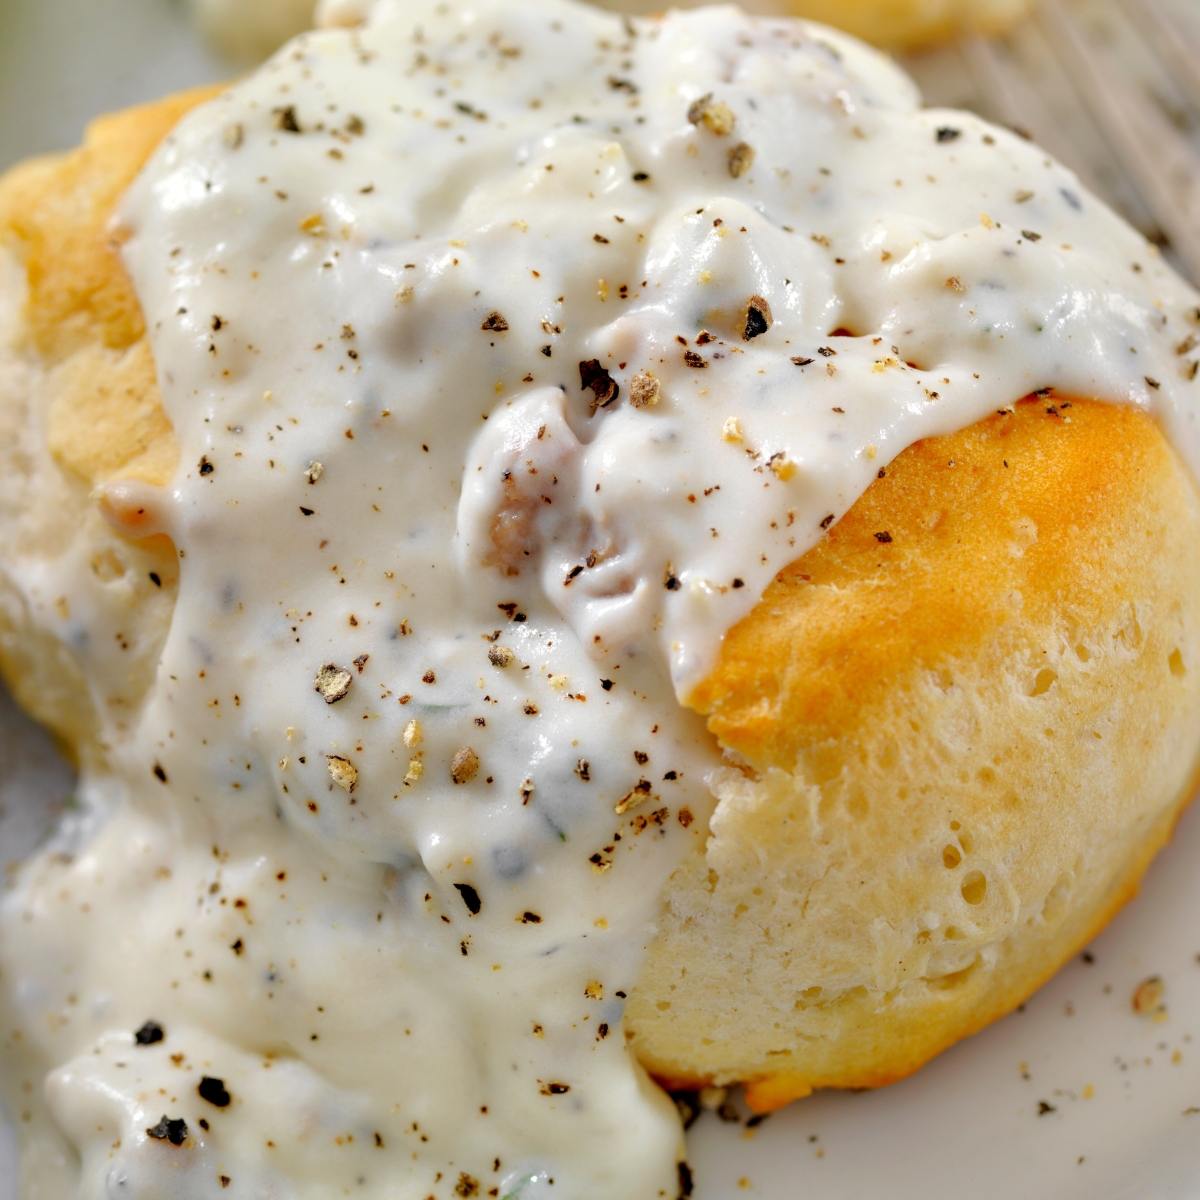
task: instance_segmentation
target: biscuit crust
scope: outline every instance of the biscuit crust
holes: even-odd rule
[[[1001,33],[1017,23],[1031,9],[1028,0],[790,0],[789,9],[796,15],[835,26],[876,45],[891,50],[917,50],[942,44],[964,32],[977,32],[992,35]]]
[[[175,549],[165,536],[131,541],[110,528],[88,496],[96,485],[123,478],[161,487],[173,477],[178,457],[176,439],[162,407],[143,316],[119,257],[119,232],[111,221],[120,196],[182,114],[215,92],[206,87],[100,119],[90,125],[82,148],[22,164],[0,178],[0,673],[21,704],[56,733],[68,754],[100,766],[127,729],[150,684],[173,607],[178,570]],[[121,670],[104,672],[117,686],[94,692],[89,660],[117,653]]]
[[[1030,399],[954,435],[927,440],[902,452],[817,547],[779,575],[754,611],[729,633],[716,668],[690,699],[740,765],[722,780],[709,845],[673,877],[660,930],[627,1015],[634,1048],[653,1073],[676,1084],[749,1081],[749,1101],[764,1111],[817,1087],[873,1087],[903,1078],[936,1053],[1018,1005],[1094,935],[1126,901],[1190,795],[1200,741],[1200,506],[1190,477],[1154,422],[1140,411],[1093,401]]]
[[[174,434],[162,409],[141,309],[119,258],[120,234],[111,224],[118,201],[156,147],[185,112],[216,93],[214,88],[200,88],[96,120],[88,128],[84,146],[67,154],[34,160],[11,171],[0,185],[0,241],[14,253],[23,267],[28,290],[24,314],[25,335],[43,364],[61,377],[47,418],[51,452],[67,468],[93,483],[120,474],[162,485],[172,477],[178,455]]]

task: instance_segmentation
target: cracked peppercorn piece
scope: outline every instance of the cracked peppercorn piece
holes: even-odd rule
[[[452,782],[456,784],[464,784],[470,782],[478,772],[480,763],[479,757],[470,746],[464,746],[457,751],[451,760],[450,771]]]
[[[344,755],[326,754],[327,765],[329,774],[334,783],[351,794],[355,789],[358,777],[357,770]]]
[[[630,383],[630,393],[629,402],[632,407],[640,409],[648,407],[657,403],[661,393],[661,386],[658,380],[648,373],[639,373],[634,376]]]
[[[617,815],[621,815],[643,802],[651,793],[652,786],[650,782],[643,778],[623,797],[615,804],[614,811]]]
[[[596,409],[608,407],[619,397],[620,391],[619,386],[597,359],[579,361],[579,367],[581,382],[581,390],[591,389],[594,394],[591,410],[594,414]]]
[[[1164,1008],[1165,986],[1163,979],[1159,976],[1150,976],[1141,982],[1134,991],[1131,1002],[1131,1006],[1134,1012],[1140,1015],[1154,1016]]]
[[[756,295],[751,297],[748,303],[746,320],[742,335],[742,340],[749,341],[767,332],[773,324],[773,318],[769,304],[763,297]]]
[[[508,331],[510,327],[507,321],[499,312],[493,311],[483,322],[480,328],[485,331],[500,332]]]
[[[333,704],[344,698],[348,692],[352,681],[351,671],[332,663],[325,663],[318,671],[314,679],[314,688],[323,698],[327,704]]]
[[[693,102],[688,110],[687,119],[693,125],[702,125],[718,136],[723,136],[732,132],[736,123],[736,116],[728,105],[721,101],[714,101],[711,91]]]
[[[731,177],[738,178],[747,173],[752,167],[756,154],[755,149],[745,142],[740,142],[728,151],[728,170]]]
[[[188,1137],[188,1128],[185,1119],[170,1119],[164,1114],[156,1125],[145,1130],[147,1134],[151,1139],[169,1141],[171,1145],[179,1147]]]

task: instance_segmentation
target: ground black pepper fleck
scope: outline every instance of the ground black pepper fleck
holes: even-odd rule
[[[197,1088],[198,1094],[209,1103],[219,1108],[224,1108],[229,1106],[231,1102],[231,1097],[222,1080],[214,1077],[204,1076],[200,1081]]]
[[[454,883],[454,887],[460,894],[471,916],[477,915],[481,911],[482,903],[477,891],[472,885],[464,883]]]
[[[277,107],[273,110],[274,122],[276,128],[282,131],[297,134],[301,133],[302,131],[297,119],[294,106]]]
[[[685,1200],[692,1195],[694,1184],[692,1171],[687,1162],[681,1160],[678,1164],[679,1192],[679,1200]]]
[[[165,1038],[165,1031],[159,1023],[153,1020],[147,1020],[135,1034],[135,1043],[140,1046],[147,1046],[162,1042]]]

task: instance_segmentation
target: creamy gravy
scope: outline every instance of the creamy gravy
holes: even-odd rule
[[[476,1195],[648,1200],[681,1192],[682,1133],[672,1104],[638,1069],[620,1024],[671,870],[704,841],[719,750],[682,701],[777,570],[811,547],[897,453],[916,439],[958,429],[1043,386],[1152,408],[1195,467],[1195,297],[1131,231],[1034,146],[963,113],[922,111],[910,81],[876,53],[818,26],[746,17],[730,6],[634,21],[556,0],[379,3],[363,27],[313,32],[179,124],[125,200],[126,260],[151,327],[163,396],[183,453],[172,488],[113,483],[96,500],[116,524],[140,507],[179,549],[179,599],[150,697],[126,730],[106,726],[109,767],[82,780],[86,829],[71,860],[47,853],[28,864],[0,908],[0,1008],[10,1102],[28,1113],[25,1183],[28,1197],[443,1197]],[[106,611],[94,610],[93,641],[75,649],[94,681],[121,670]],[[49,582],[30,567],[26,587],[88,607],[72,574]]]

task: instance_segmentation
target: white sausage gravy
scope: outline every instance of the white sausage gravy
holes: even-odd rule
[[[105,713],[106,763],[80,780],[90,831],[67,856],[55,842],[22,869],[0,905],[0,1075],[25,1142],[25,1196],[96,1200],[518,1197],[524,1200],[672,1200],[690,1186],[676,1108],[639,1068],[621,1021],[672,870],[704,844],[720,750],[683,701],[777,571],[810,548],[900,450],[1048,387],[1151,408],[1195,466],[1196,297],[1141,239],[1036,147],[964,113],[922,110],[912,83],[884,58],[831,30],[719,7],[630,20],[562,0],[381,0],[352,28],[348,6],[178,124],[122,203],[126,261],[149,325],[164,403],[182,452],[169,489],[114,481],[97,495],[115,513],[132,497],[179,553],[179,596],[149,698],[121,727]],[[76,648],[98,687],[120,662]],[[101,611],[89,636],[113,637]]]

